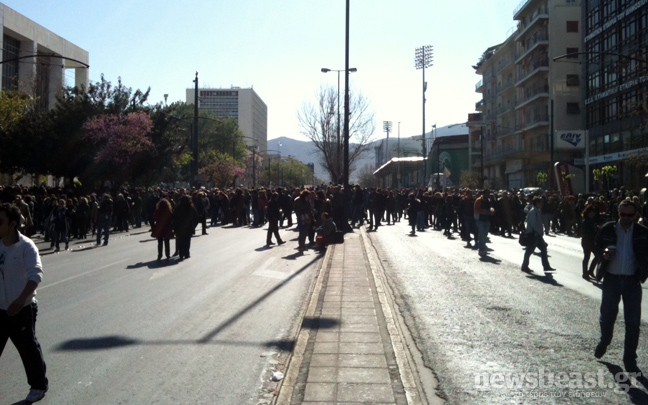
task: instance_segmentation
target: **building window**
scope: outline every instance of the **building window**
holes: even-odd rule
[[[16,90],[18,87],[19,63],[16,59],[19,55],[20,45],[19,41],[4,34],[3,39],[3,59],[4,63],[2,65],[2,90]]]
[[[586,21],[587,23],[587,34],[588,34],[592,31],[600,26],[600,6],[595,6],[592,10],[588,16]]]
[[[599,92],[600,90],[600,73],[601,72],[597,71],[592,73],[588,76],[588,81],[587,86],[588,84],[587,93],[587,97],[589,97]]]
[[[621,145],[620,134],[616,133],[611,136],[611,139],[610,152],[614,153],[615,152],[620,152],[621,150]]]
[[[578,102],[568,102],[566,105],[567,108],[566,109],[567,114],[579,114],[580,112],[580,107]]]
[[[578,21],[567,21],[566,24],[567,32],[575,33],[579,32],[578,29]]]
[[[566,76],[566,85],[569,86],[579,86],[580,84],[579,79],[579,75],[575,74],[570,74]]]
[[[579,52],[579,48],[575,47],[577,48],[566,48],[566,53],[568,56],[566,57],[572,59],[580,57],[579,56],[578,54]]]

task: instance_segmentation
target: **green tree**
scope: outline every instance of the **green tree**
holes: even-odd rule
[[[536,178],[538,187],[546,187],[546,185],[548,178],[548,174],[540,171],[537,175]]]
[[[91,82],[87,87],[66,87],[57,98],[57,102],[52,110],[35,114],[27,120],[22,120],[21,129],[25,135],[18,150],[22,150],[21,161],[16,164],[30,173],[48,174],[69,179],[76,177],[83,178],[88,177],[98,151],[97,146],[90,142],[85,142],[83,126],[86,122],[101,114],[112,114],[117,115],[149,110],[146,102],[150,89],[144,92],[125,87],[119,78],[118,83],[115,87],[102,76],[99,82]]]
[[[481,187],[480,179],[481,177],[479,173],[474,171],[469,170],[461,171],[460,179],[460,183],[461,187],[466,187],[472,189],[476,189]]]
[[[599,182],[600,185],[606,187],[608,190],[610,187],[610,178],[617,173],[617,165],[611,166],[605,166],[600,169],[595,169],[592,171],[593,175],[595,181]]]

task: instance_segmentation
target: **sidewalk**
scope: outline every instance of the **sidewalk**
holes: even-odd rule
[[[276,404],[355,403],[408,404],[421,404],[425,403],[416,384],[411,363],[400,333],[400,328],[394,320],[389,297],[385,294],[383,279],[377,271],[380,267],[367,247],[368,237],[363,229],[345,235],[345,243],[328,247],[284,380]]]

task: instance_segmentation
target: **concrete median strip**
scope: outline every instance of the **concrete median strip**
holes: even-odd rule
[[[367,403],[428,404],[423,391],[418,384],[419,376],[411,356],[384,277],[383,270],[364,230],[345,235],[345,244],[329,246],[313,288],[309,303],[304,313],[304,319],[313,321],[311,327],[307,327],[302,323],[294,349],[289,360],[286,375],[276,399],[275,404],[363,402]]]

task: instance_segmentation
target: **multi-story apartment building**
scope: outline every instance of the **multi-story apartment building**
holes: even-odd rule
[[[519,188],[537,184],[537,174],[541,172],[552,174],[553,163],[559,161],[571,164],[582,155],[582,145],[574,146],[559,136],[564,131],[577,131],[581,129],[580,69],[578,65],[552,60],[556,57],[578,52],[581,44],[580,26],[581,12],[580,2],[572,0],[525,0],[514,12],[514,19],[518,21],[517,29],[501,44],[488,48],[474,68],[483,78],[476,84],[476,91],[483,94],[483,98],[475,107],[481,114],[472,114],[469,123],[471,130],[471,166],[480,168],[492,188]]]
[[[88,85],[88,66],[89,53],[1,3],[0,4],[0,25],[2,29],[3,39],[2,53],[0,57],[2,61],[2,79],[0,84],[2,90],[16,90],[25,91],[37,98],[40,108],[50,108],[56,103],[56,96],[65,86],[65,72],[74,73],[74,86]]]
[[[590,177],[590,190],[623,185],[634,188],[645,187],[645,172],[638,173],[626,160],[632,153],[648,149],[648,0],[585,0],[583,8],[584,34],[584,70],[586,119],[584,124],[589,133],[587,165],[590,171],[609,165],[617,166],[617,171],[609,184],[601,184]]]
[[[235,87],[228,89],[199,89],[198,100],[198,104],[200,109],[208,111],[219,117],[233,118],[238,121],[238,125],[244,136],[244,140],[247,146],[254,147],[263,152],[267,150],[267,106],[252,88],[246,89]],[[194,104],[195,94],[195,89],[191,88],[186,90],[186,102],[189,104]]]

